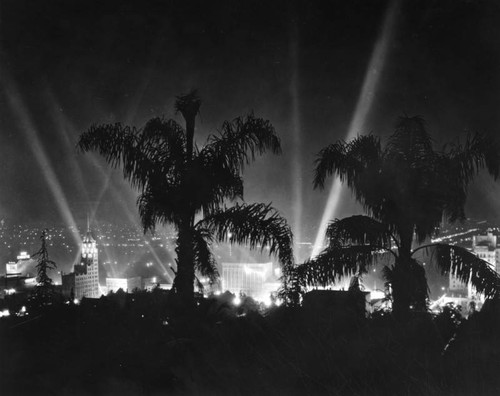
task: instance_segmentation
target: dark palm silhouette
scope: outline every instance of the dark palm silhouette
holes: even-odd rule
[[[406,313],[410,308],[425,309],[428,290],[424,268],[414,257],[417,250],[429,249],[443,273],[453,272],[464,282],[471,281],[476,290],[488,296],[496,295],[500,289],[499,275],[485,262],[463,248],[438,243],[422,246],[425,240],[436,234],[443,219],[453,222],[465,218],[464,208],[468,185],[481,169],[485,169],[496,179],[499,173],[500,156],[499,143],[487,135],[479,134],[469,135],[463,145],[458,143],[446,146],[441,150],[434,150],[423,119],[419,117],[401,117],[396,124],[396,129],[383,148],[378,137],[372,135],[360,136],[348,143],[341,141],[327,147],[320,152],[316,164],[314,187],[323,189],[327,176],[335,174],[352,190],[356,200],[363,205],[368,216],[355,216],[333,221],[327,229],[328,247],[317,257],[298,267],[293,275],[294,291],[307,285],[320,284],[327,285],[345,275],[362,275],[374,263],[374,259],[381,251],[393,256],[393,265],[384,267],[384,275],[391,289],[394,313]]]
[[[276,154],[281,152],[280,140],[270,122],[251,115],[224,122],[218,134],[209,136],[205,144],[199,149],[194,142],[195,119],[202,103],[194,90],[190,94],[178,97],[175,105],[176,111],[181,113],[186,123],[185,131],[175,120],[160,118],[151,119],[141,130],[118,124],[93,126],[79,137],[78,147],[82,152],[97,151],[114,167],[122,167],[125,178],[140,191],[138,201],[139,211],[145,231],[154,229],[157,223],[172,223],[178,231],[176,250],[177,256],[177,271],[173,288],[185,303],[192,302],[195,270],[214,281],[218,276],[216,263],[209,247],[214,240],[235,243],[247,243],[252,248],[268,246],[270,254],[276,254],[283,265],[290,266],[293,260],[292,249],[292,235],[288,224],[270,205],[237,203],[228,209],[225,204],[243,198],[243,167],[268,150]],[[195,216],[202,218],[195,222]]]

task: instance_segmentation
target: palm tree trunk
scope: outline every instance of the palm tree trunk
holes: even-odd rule
[[[410,283],[411,285],[411,272],[409,263],[400,258],[396,262],[392,275],[391,281],[393,305],[392,307],[394,315],[399,318],[406,318],[410,310],[411,300]]]
[[[193,240],[194,220],[195,214],[189,205],[190,197],[185,196],[187,204],[178,226],[178,234],[176,250],[177,256],[177,273],[174,282],[174,290],[180,298],[183,306],[187,308],[194,305],[194,259]],[[193,92],[178,99],[177,105],[185,120],[186,124],[186,159],[181,182],[183,186],[188,185],[188,175],[191,165],[193,156],[194,138],[195,120],[201,103],[195,92]],[[186,189],[187,193],[190,192]]]
[[[427,282],[424,270],[416,260],[412,258],[413,229],[407,229],[400,233],[399,257],[395,265],[392,277],[393,312],[395,316],[403,319],[407,317],[411,309],[421,311],[426,309],[428,293]]]
[[[177,109],[181,112],[186,122],[186,160],[188,164],[191,160],[193,154],[194,140],[195,118],[199,111],[201,105],[201,101],[197,95],[196,91],[192,91],[192,92],[188,94],[178,98],[176,105]]]
[[[398,250],[399,256],[395,264],[391,282],[393,303],[393,312],[395,316],[403,318],[406,317],[410,310],[411,302],[411,294],[410,285],[412,284],[411,279],[411,252],[413,236],[413,230],[409,229],[404,229],[399,231],[400,241],[400,245]]]
[[[193,228],[191,224],[190,217],[186,216],[185,217],[179,226],[176,250],[177,256],[177,273],[175,278],[173,287],[181,301],[183,306],[188,307],[194,305],[194,263],[193,240]]]

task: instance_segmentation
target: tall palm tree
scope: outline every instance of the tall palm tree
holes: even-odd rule
[[[354,216],[332,222],[327,229],[328,246],[319,256],[298,267],[294,273],[295,289],[314,284],[328,284],[345,275],[364,274],[374,263],[374,258],[383,251],[393,258],[393,265],[384,267],[384,274],[392,291],[393,309],[396,313],[407,312],[410,308],[425,309],[428,291],[424,268],[415,258],[415,252],[425,248],[432,252],[438,267],[445,273],[453,272],[464,282],[471,281],[478,291],[489,296],[496,295],[500,289],[499,276],[488,264],[463,248],[441,244],[421,245],[430,237],[436,234],[444,218],[452,222],[465,219],[464,209],[469,182],[484,168],[496,179],[500,169],[500,144],[490,136],[479,134],[469,135],[463,144],[456,143],[435,151],[422,117],[399,117],[394,133],[383,148],[378,137],[372,135],[360,136],[349,142],[340,141],[325,148],[319,154],[316,163],[314,187],[323,189],[327,177],[335,173],[352,191],[357,201],[361,203],[368,216]]]
[[[211,135],[200,149],[194,142],[195,119],[202,103],[195,91],[177,98],[175,108],[185,119],[185,131],[175,120],[160,118],[150,119],[142,129],[115,124],[111,125],[95,125],[81,135],[77,146],[82,152],[98,151],[112,167],[121,167],[125,178],[140,191],[138,202],[139,212],[145,232],[154,229],[157,224],[173,224],[177,231],[177,270],[173,288],[183,301],[188,304],[192,303],[195,277],[195,270],[214,281],[218,276],[217,265],[209,247],[214,240],[249,244],[251,248],[268,246],[271,254],[277,255],[283,266],[291,266],[293,260],[291,231],[286,221],[270,205],[237,203],[227,209],[226,203],[243,199],[243,186],[242,171],[256,156],[269,150],[278,155],[281,151],[280,141],[270,122],[251,115],[224,122],[218,134]]]

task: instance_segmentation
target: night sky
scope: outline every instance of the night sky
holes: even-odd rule
[[[313,240],[329,191],[312,191],[313,162],[320,148],[346,137],[365,78],[375,44],[380,37],[389,5],[389,1],[157,1],[46,1],[2,0],[0,4],[0,216],[15,222],[43,221],[49,225],[67,221],[63,203],[79,225],[85,222],[86,212],[95,210],[96,221],[130,222],[137,219],[135,200],[137,193],[98,157],[76,153],[77,136],[93,123],[118,122],[141,126],[151,117],[163,115],[182,121],[173,111],[174,97],[197,87],[203,102],[195,136],[200,144],[226,120],[254,111],[257,116],[271,120],[282,140],[283,156],[264,155],[245,171],[245,200],[270,202],[286,216],[304,240]],[[396,9],[382,70],[376,70],[379,80],[361,133],[390,134],[397,115],[423,115],[438,145],[474,130],[500,133],[500,2],[441,0],[437,1],[402,1]],[[482,175],[471,189],[467,214],[477,217],[500,217],[499,185]],[[334,216],[340,217],[362,211],[347,192]],[[302,199],[302,215],[297,218],[293,204]]]

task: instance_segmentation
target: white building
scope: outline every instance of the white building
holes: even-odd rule
[[[267,300],[270,294],[279,288],[278,273],[273,270],[273,262],[266,263],[222,263],[222,274],[221,278],[222,284],[222,291],[229,291],[235,294],[241,293],[259,300]]]
[[[493,269],[499,272],[500,268],[500,248],[497,243],[497,236],[493,234],[492,230],[488,229],[486,235],[478,235],[473,237],[473,252],[480,258],[486,261],[490,264]]]
[[[35,271],[36,260],[32,259],[30,255],[27,252],[23,251],[17,256],[17,261],[15,262],[11,261],[6,264],[6,276],[20,276],[26,274],[31,271]]]
[[[106,278],[106,284],[107,292],[117,292],[120,288],[125,292],[130,293],[137,289],[142,289],[142,281],[141,277],[133,277],[129,278]]]
[[[62,274],[63,293],[67,296],[72,295],[79,300],[83,297],[90,298],[99,298],[101,294],[99,286],[98,255],[98,251],[96,241],[92,236],[89,226],[87,232],[82,241],[81,254],[80,261],[74,265],[74,271],[69,274]]]

